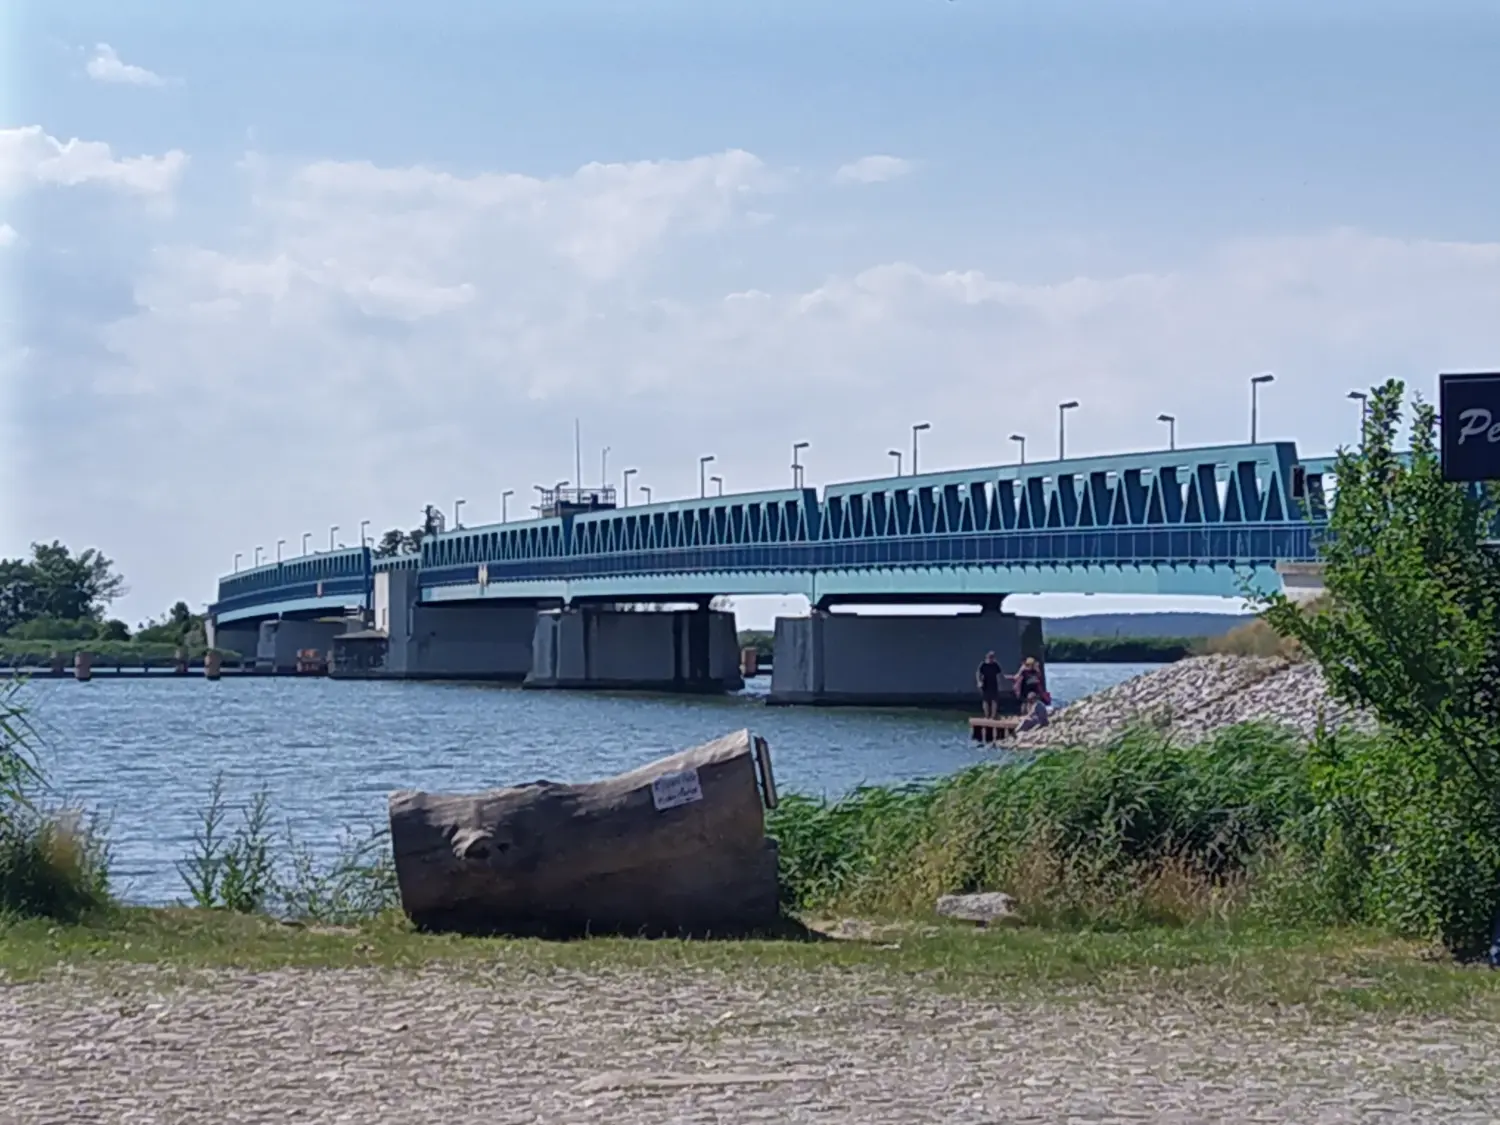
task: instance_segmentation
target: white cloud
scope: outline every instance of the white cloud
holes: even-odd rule
[[[166,197],[173,192],[188,162],[187,154],[175,149],[160,156],[115,157],[108,143],[73,139],[63,142],[49,135],[39,126],[0,129],[0,195],[39,185],[64,186],[97,183],[141,195]]]
[[[902,158],[886,155],[868,155],[838,168],[834,176],[835,182],[842,184],[869,184],[887,182],[909,174],[914,168],[913,162]]]
[[[1442,366],[1475,367],[1500,351],[1500,244],[1397,240],[1354,231],[1229,242],[1161,271],[1038,282],[1011,280],[991,262],[956,262],[946,271],[891,260],[868,231],[859,235],[868,268],[826,276],[810,258],[797,284],[747,268],[726,280],[723,265],[776,229],[750,222],[780,178],[747,152],[588,167],[554,178],[324,162],[289,169],[252,161],[248,204],[217,237],[164,244],[127,269],[131,306],[88,325],[98,353],[58,355],[27,337],[14,385],[67,397],[66,412],[22,401],[19,456],[33,476],[9,540],[0,528],[0,554],[41,536],[100,545],[119,557],[138,595],[129,613],[143,617],[180,596],[202,601],[233,555],[334,524],[413,524],[422,504],[464,496],[469,520],[498,517],[500,490],[514,488],[513,516],[532,484],[573,477],[572,417],[584,418],[586,481],[597,480],[599,445],[611,445],[610,474],[634,466],[659,499],[697,491],[696,457],[712,452],[730,490],[783,485],[792,440],[813,442],[803,459],[814,482],[883,474],[914,420],[932,421],[923,463],[932,468],[1010,460],[1009,432],[1032,433],[1034,458],[1048,455],[1060,398],[1084,402],[1068,423],[1073,452],[1108,452],[1160,444],[1159,411],[1175,412],[1184,445],[1243,440],[1249,372],[1276,369],[1279,382],[1261,397],[1263,431],[1322,453],[1354,434],[1344,392],[1398,373],[1425,389]],[[143,458],[158,470],[121,475],[117,467]]]
[[[131,85],[149,87],[159,87],[166,84],[166,80],[148,69],[124,62],[112,46],[101,43],[96,45],[95,52],[86,65],[86,73],[92,80],[103,83]]]

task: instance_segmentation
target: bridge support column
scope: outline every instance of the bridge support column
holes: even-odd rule
[[[421,604],[417,570],[394,570],[375,573],[372,603],[374,630],[353,635],[341,642],[333,674],[339,678],[386,678],[420,680],[520,681],[531,668],[531,646],[537,612],[533,606],[481,602],[435,605]]]
[[[738,691],[743,687],[734,615],[704,608],[663,612],[630,612],[613,608],[584,606],[537,613],[530,672],[523,684],[527,687],[708,693]]]
[[[945,616],[891,616],[832,614],[814,610],[807,618],[780,618],[776,620],[770,704],[932,707],[977,710],[979,702],[974,673],[987,651],[993,650],[1006,673],[1016,672],[1024,656],[1044,657],[1041,619],[993,611]]]
[[[334,638],[344,633],[348,627],[344,621],[309,621],[290,619],[263,621],[259,627],[258,641],[244,655],[253,656],[257,670],[279,674],[296,672],[298,651],[305,649],[315,649],[326,658],[332,650]]]
[[[243,661],[252,663],[256,660],[259,641],[259,628],[254,624],[234,622],[226,626],[219,626],[211,617],[205,621],[206,644],[208,648],[237,653]]]

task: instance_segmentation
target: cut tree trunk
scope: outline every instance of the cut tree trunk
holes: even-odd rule
[[[575,786],[544,781],[472,795],[440,795],[409,791],[393,793],[389,802],[391,838],[402,907],[415,924],[426,929],[537,934],[745,932],[774,926],[779,914],[775,844],[764,836],[763,802],[757,780],[754,737],[743,731],[609,779]]]

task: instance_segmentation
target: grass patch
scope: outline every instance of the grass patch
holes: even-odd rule
[[[1163,997],[1182,1002],[1301,1008],[1330,1015],[1370,1011],[1409,1014],[1461,1013],[1500,1020],[1500,975],[1433,955],[1428,948],[1357,931],[1298,932],[1208,925],[1109,932],[1014,928],[984,932],[947,924],[904,924],[876,930],[870,940],[778,941],[684,941],[605,938],[565,942],[423,934],[392,913],[354,927],[291,926],[260,915],[186,909],[114,909],[73,925],[33,919],[0,924],[0,974],[13,981],[37,979],[58,968],[109,970],[130,962],[176,969],[358,968],[539,971],[722,971],[768,978],[825,971],[864,971],[923,988],[989,998],[1045,999]]]

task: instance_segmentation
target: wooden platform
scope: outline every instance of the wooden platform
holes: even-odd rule
[[[977,742],[992,743],[1014,738],[1020,722],[1019,717],[1005,717],[993,719],[976,717],[968,719],[972,740]]]

